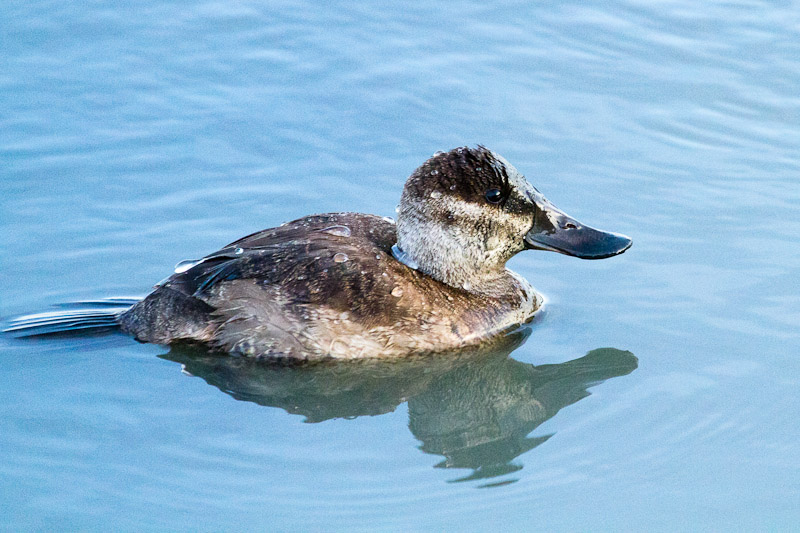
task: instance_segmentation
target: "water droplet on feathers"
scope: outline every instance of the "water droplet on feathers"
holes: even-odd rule
[[[201,259],[199,260],[183,260],[176,264],[174,268],[174,272],[179,274],[187,271],[204,260]]]
[[[351,231],[349,227],[341,225],[332,226],[322,229],[321,231],[328,233],[332,235],[343,237],[351,237]]]

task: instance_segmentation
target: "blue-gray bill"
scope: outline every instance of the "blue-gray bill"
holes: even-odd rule
[[[628,237],[621,234],[599,230],[582,224],[558,209],[547,201],[540,199],[537,203],[533,226],[525,237],[525,243],[528,248],[553,251],[583,259],[601,259],[624,253],[632,244],[632,240]]]

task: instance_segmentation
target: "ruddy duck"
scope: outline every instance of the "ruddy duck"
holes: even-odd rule
[[[396,221],[372,215],[353,213],[312,215],[244,237],[199,260],[179,262],[174,274],[157,285],[149,295],[127,308],[109,307],[32,315],[14,320],[5,331],[34,334],[98,327],[117,327],[142,342],[165,344],[184,342],[202,343],[216,350],[254,357],[305,360],[327,358],[392,358],[414,353],[443,351],[480,343],[531,319],[543,301],[527,281],[504,266],[509,259],[524,249],[550,250],[586,259],[601,259],[622,253],[632,244],[628,236],[592,229],[569,217],[550,203],[505,159],[482,146],[439,152],[412,173],[404,187]]]

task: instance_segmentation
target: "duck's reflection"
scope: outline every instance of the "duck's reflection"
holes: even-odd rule
[[[306,417],[306,422],[318,422],[334,418],[347,418],[391,412],[402,402],[408,402],[409,426],[424,452],[445,456],[436,467],[473,469],[471,474],[456,481],[497,477],[523,468],[511,462],[518,456],[547,440],[550,436],[528,437],[532,431],[563,408],[589,395],[587,389],[611,378],[628,374],[637,368],[637,359],[630,352],[609,348],[593,350],[583,357],[565,363],[536,366],[511,359],[507,356],[525,341],[530,329],[524,328],[500,339],[491,346],[457,353],[388,361],[373,360],[319,363],[299,366],[281,366],[184,348],[173,349],[162,357],[182,364],[186,372],[199,377],[237,399],[280,408]]]

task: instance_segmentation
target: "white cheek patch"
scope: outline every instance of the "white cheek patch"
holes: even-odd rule
[[[459,199],[452,198],[445,202],[450,213],[459,218],[474,220],[479,220],[487,216],[487,209],[485,206]]]
[[[497,235],[491,235],[486,241],[486,247],[488,251],[494,250],[502,245],[502,241]]]
[[[403,250],[406,254],[405,260],[418,256],[422,249],[448,250],[451,256],[478,253],[491,255],[497,250],[505,248],[509,237],[501,233],[493,233],[492,227],[497,223],[495,208],[485,205],[453,197],[440,200],[439,206],[451,220],[450,224],[431,223],[422,228],[413,223],[405,228],[403,240],[409,244],[408,249],[404,245]],[[415,212],[425,211],[425,206],[416,204]],[[497,225],[495,230],[503,232],[504,225]],[[484,256],[470,258],[470,260],[486,260]]]

